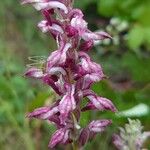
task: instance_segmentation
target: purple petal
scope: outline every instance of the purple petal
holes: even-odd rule
[[[147,131],[148,132],[143,132],[143,134],[139,137],[136,139],[135,143],[138,150],[140,150],[142,146],[147,139],[148,138],[150,137],[150,130],[149,132]]]
[[[66,130],[64,135],[62,143],[64,144],[68,141],[69,137],[69,132],[71,131],[67,130]]]
[[[90,136],[90,130],[88,128],[84,128],[84,130],[83,128],[80,134],[78,142],[79,140],[79,146],[81,147],[85,145],[88,141]]]
[[[94,45],[93,40],[88,40],[90,41],[85,41],[85,42],[81,44],[80,49],[81,51],[85,51],[86,52],[90,50]]]
[[[21,4],[27,4],[30,3],[28,4],[33,3],[40,2],[44,2],[44,0],[21,0]]]
[[[40,107],[42,108],[38,108],[33,111],[33,112],[28,114],[27,117],[32,118],[33,117],[37,118],[36,117],[44,113],[47,113],[49,111],[49,107]]]
[[[96,110],[97,109],[93,104],[92,102],[89,102],[86,106],[82,108],[82,111],[92,110]]]
[[[94,40],[92,41],[98,40],[102,40],[108,38],[113,38],[107,33],[102,31],[100,32],[94,32],[88,31],[90,32],[85,32],[82,36],[82,37],[85,41]]]
[[[53,148],[58,144],[62,144],[60,143],[65,144],[69,139],[69,133],[70,131],[69,130],[64,128],[61,128],[58,130],[53,134],[51,139],[49,143],[49,147]]]
[[[67,8],[63,3],[55,1],[50,1],[52,2],[42,3],[36,3],[32,5],[39,11],[44,9],[48,10],[49,9],[54,9],[58,8],[64,11],[64,13],[68,14],[66,13],[68,13],[68,9]]]
[[[29,4],[27,3],[32,4],[33,4],[34,7],[39,11],[45,9],[46,10],[53,9],[57,9],[58,8],[64,11],[64,13],[68,14],[66,13],[68,13],[68,9],[67,8],[63,3],[56,1],[52,1],[48,2],[47,0],[23,0],[22,3],[23,4]]]
[[[51,139],[49,143],[49,147],[53,148],[54,147],[58,144],[63,142],[65,133],[66,130],[63,128],[62,128],[58,130],[53,134]]]
[[[82,17],[78,16],[77,16],[73,18],[72,18],[71,22],[71,26],[75,28],[77,30],[78,30],[79,35],[81,36],[87,29],[87,23]]]
[[[33,68],[29,68],[25,73],[25,77],[26,76],[33,78],[42,78],[44,74],[43,73],[42,69],[37,69],[39,68],[31,67]]]
[[[58,108],[56,107],[52,108],[48,107],[43,107],[39,108],[35,109],[35,110],[27,115],[27,117],[32,118],[36,118],[45,120],[49,118],[58,112]]]
[[[50,26],[52,25],[52,21],[51,16],[54,12],[54,10],[53,12],[51,8],[50,10],[43,10],[42,13],[45,18],[47,22]]]
[[[93,74],[87,74],[84,76],[79,78],[79,79],[76,84],[77,89],[83,89],[81,90],[89,89],[91,85],[95,82],[98,82],[104,78],[99,74],[95,73],[91,73]]]
[[[48,119],[50,123],[51,123],[51,122],[55,124],[57,128],[62,128],[64,126],[62,125],[61,125],[59,117],[59,113],[56,113],[56,114],[52,116]]]
[[[91,73],[98,73],[102,76],[104,76],[103,71],[102,73],[102,69],[100,65],[92,61],[91,60],[89,56],[87,56],[89,55],[84,52],[80,52],[79,54],[80,62],[80,68],[81,66],[82,70],[85,70],[83,71],[90,74]]]
[[[70,26],[67,26],[65,29],[67,36],[70,37],[76,36],[78,34],[78,30],[74,27]]]
[[[51,23],[53,24],[50,26],[47,20],[42,20],[38,25],[38,26],[41,30],[43,33],[49,32],[49,31],[54,32],[58,32],[57,35],[58,33],[63,34],[64,32],[61,26],[55,23]]]
[[[65,120],[68,116],[69,112],[75,109],[76,107],[76,103],[74,97],[75,88],[73,84],[72,87],[68,87],[68,91],[63,97],[59,104],[60,118],[62,122],[63,124]]]
[[[101,81],[103,78],[103,74],[101,77],[101,74],[93,73],[92,74],[88,74],[83,77],[83,82],[84,80],[83,85],[84,89],[85,89],[91,86],[92,83]]]
[[[66,54],[68,50],[71,46],[71,44],[69,43],[65,43],[67,44],[62,44],[60,48],[61,49],[59,49],[56,51],[52,52],[50,56],[48,58],[47,63],[48,61],[47,65],[48,69],[52,67],[52,66],[56,66],[61,65],[64,63],[65,63],[67,55],[66,57]]]
[[[114,141],[112,141],[114,145],[115,145],[118,150],[122,149],[124,146],[123,142],[120,136],[116,134],[114,134],[112,140]]]
[[[112,37],[107,33],[103,31],[99,31],[101,32],[94,32],[98,35],[100,35],[98,36],[102,38],[100,39],[106,39],[107,38],[112,39]]]
[[[52,75],[56,75],[60,73],[63,75],[66,75],[66,71],[61,67],[53,67],[48,70],[47,71],[48,74]]]
[[[48,21],[46,20],[42,20],[42,21],[38,23],[38,27],[40,28],[43,33],[45,33],[49,31],[50,29],[49,28]]]
[[[101,67],[98,63],[97,65],[96,63],[91,61],[89,56],[84,52],[80,52],[79,55],[80,61],[78,65],[77,66],[76,72],[75,79],[79,79],[78,83],[76,83],[82,87],[79,88],[84,89],[90,88],[91,84],[95,82],[97,82],[103,79],[104,79],[105,75],[104,75]]]
[[[50,78],[47,74],[47,76],[44,76],[42,80],[43,80],[44,83],[52,87],[55,92],[59,95],[61,95],[62,94],[60,90],[59,91],[60,88],[59,87],[56,83],[54,79],[53,80],[51,76]]]
[[[50,25],[50,29],[58,32],[61,34],[63,34],[64,33],[63,28],[59,25],[55,23],[53,23],[51,27]]]
[[[116,108],[110,100],[106,98],[101,97],[94,95],[90,95],[86,97],[89,98],[89,99],[98,110],[110,110],[114,112],[118,111],[117,110]]]
[[[95,120],[97,121],[92,121],[88,126],[90,131],[95,132],[95,133],[104,131],[107,126],[112,123],[110,120]]]
[[[69,18],[71,19],[77,17],[77,16],[82,18],[84,16],[82,11],[79,9],[72,9],[69,13]]]

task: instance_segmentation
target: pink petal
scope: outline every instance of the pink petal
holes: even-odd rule
[[[82,11],[79,9],[72,9],[69,13],[69,15],[68,15],[70,19],[77,17],[77,16],[81,18],[84,16]]]
[[[84,19],[83,21],[83,18],[79,16],[75,16],[77,17],[72,18],[71,22],[71,26],[75,28],[77,30],[78,30],[79,35],[82,35],[85,31],[87,28],[87,23]]]
[[[64,32],[63,29],[59,24],[53,23],[52,22],[51,26],[47,20],[42,20],[42,21],[38,23],[38,27],[40,28],[43,33],[45,33],[49,31],[55,31],[61,34],[65,33]]]
[[[91,73],[97,73],[101,75],[102,76],[104,76],[102,69],[100,65],[92,61],[91,60],[89,56],[84,52],[80,52],[79,55],[80,61],[79,66],[82,68],[80,69],[85,71],[85,72],[90,74]]]
[[[69,138],[69,130],[66,130],[64,135],[62,143],[65,144]]]
[[[33,78],[42,78],[43,76],[44,75],[42,70],[34,67],[31,67],[33,68],[29,68],[25,73],[25,77],[26,76]]]
[[[68,13],[68,9],[67,8],[63,3],[56,1],[50,1],[50,2],[47,0],[22,0],[21,4],[33,4],[33,5],[37,10],[48,9],[54,9],[58,8],[62,10],[67,14]]]
[[[110,124],[111,124],[111,121],[109,120],[95,120],[97,121],[92,121],[88,126],[90,131],[94,132],[98,133],[96,132],[101,132],[105,130],[106,127]]]
[[[43,33],[45,33],[49,31],[50,29],[49,28],[48,21],[44,20],[42,20],[42,21],[38,23],[38,27],[40,28]]]
[[[21,0],[21,3],[23,4],[27,4],[30,3],[28,4],[33,3],[40,3],[46,1],[44,0]]]
[[[92,102],[89,102],[86,106],[82,108],[82,111],[93,110],[97,109],[93,104]]]
[[[94,95],[90,95],[86,97],[90,98],[89,99],[98,110],[110,110],[114,112],[118,111],[117,110],[116,108],[110,100],[106,98],[101,97]]]
[[[68,37],[72,37],[77,35],[78,34],[78,30],[76,28],[69,25],[69,26],[66,27],[65,30],[67,34]]]
[[[80,49],[81,51],[85,51],[86,52],[90,50],[94,45],[93,40],[88,40],[90,41],[85,41],[85,42],[81,44]]]
[[[62,44],[60,48],[56,51],[52,52],[50,56],[48,57],[47,61],[47,65],[48,69],[52,67],[52,66],[56,66],[64,64],[66,60],[66,56],[67,58],[66,54],[68,50],[71,46],[71,44],[69,43],[65,43],[67,44]]]
[[[112,140],[114,141],[112,141],[114,145],[115,145],[118,150],[122,149],[124,146],[123,142],[120,136],[116,134],[114,134]]]
[[[113,38],[107,33],[102,31],[98,32],[94,32],[88,31],[89,32],[85,32],[82,36],[82,37],[85,41],[94,40],[92,41],[98,40],[102,40],[108,38]]]
[[[82,129],[82,130],[79,137],[79,146],[82,147],[88,142],[90,135],[90,130],[87,128],[86,128]]]
[[[64,143],[62,144],[64,144],[68,141],[69,137],[69,133],[70,131],[69,130],[64,128],[61,128],[58,130],[53,134],[51,139],[49,143],[49,147],[53,148],[58,144]]]
[[[65,15],[66,14],[68,13],[68,9],[67,8],[63,3],[56,1],[50,1],[50,2],[36,3],[32,5],[39,11],[44,9],[48,10],[49,9],[54,9],[58,8],[64,11]]]
[[[77,88],[79,89],[86,90],[84,89],[89,89],[91,85],[95,82],[98,82],[104,78],[100,75],[102,74],[95,73],[91,73],[93,74],[87,74],[79,78],[79,79],[76,84]]]
[[[74,97],[75,88],[72,84],[72,87],[68,87],[68,92],[64,95],[59,104],[60,118],[63,123],[64,123],[65,120],[68,116],[69,112],[75,109],[76,107],[76,103]]]
[[[54,147],[58,144],[62,142],[64,137],[65,132],[66,131],[62,128],[58,130],[53,134],[49,144],[49,147],[53,148]]]
[[[56,75],[60,73],[64,75],[66,75],[66,71],[61,67],[53,67],[48,70],[47,71],[48,74],[52,75]]]
[[[42,119],[44,120],[49,118],[58,112],[58,108],[56,107],[52,108],[48,107],[40,107],[42,108],[38,108],[36,109],[32,112],[27,115],[27,117],[31,118],[35,118]]]
[[[61,95],[62,94],[60,90],[59,91],[59,87],[56,83],[55,80],[54,80],[48,76],[44,76],[42,80],[43,80],[43,82],[52,87],[55,92],[59,95]]]
[[[62,34],[64,33],[63,29],[60,25],[53,23],[51,27],[50,28],[50,29],[58,32]]]
[[[40,107],[42,108],[38,108],[33,111],[33,112],[28,114],[27,117],[32,118],[32,117],[36,117],[40,115],[49,111],[49,107]]]

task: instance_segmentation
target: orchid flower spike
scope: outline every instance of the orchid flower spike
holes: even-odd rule
[[[93,32],[88,29],[88,23],[84,19],[84,15],[80,9],[73,8],[73,0],[22,0],[21,3],[24,4],[30,4],[44,16],[44,19],[38,23],[39,29],[44,33],[50,33],[56,41],[57,45],[57,50],[53,51],[44,61],[44,64],[41,68],[33,64],[29,67],[25,73],[25,76],[40,80],[45,84],[51,87],[58,95],[59,99],[55,101],[52,106],[44,106],[37,108],[31,112],[26,115],[30,118],[35,118],[48,121],[56,125],[57,131],[53,134],[48,146],[52,148],[60,144],[68,144],[73,142],[77,143],[79,148],[81,148],[91,139],[98,133],[103,132],[107,126],[111,124],[111,120],[104,119],[102,120],[94,120],[85,127],[83,128],[80,127],[80,117],[82,112],[90,110],[95,111],[106,111],[108,110],[113,112],[118,111],[112,102],[112,101],[106,98],[96,95],[91,89],[91,85],[104,79],[106,79],[101,66],[97,63],[93,62],[87,52],[92,49],[95,41],[101,40],[112,37],[109,34],[102,31],[98,32]],[[83,107],[81,107],[81,102],[85,96],[89,102]]]

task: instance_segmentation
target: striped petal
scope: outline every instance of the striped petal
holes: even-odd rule
[[[61,143],[65,144],[63,143],[67,143],[66,142],[69,138],[69,130],[68,130],[64,128],[61,128],[55,132],[52,136],[51,141],[50,139],[49,146],[50,148],[54,148],[57,144]]]
[[[90,131],[97,133],[100,132],[104,131],[107,126],[111,124],[111,121],[109,120],[104,120],[106,119],[102,120],[95,120],[91,122],[88,126]]]
[[[108,99],[106,98],[101,97],[94,95],[90,95],[86,97],[92,102],[92,103],[95,107],[96,108],[99,110],[111,110],[112,112],[116,112],[117,110],[113,103]]]
[[[36,109],[32,112],[27,115],[27,117],[32,118],[36,118],[45,120],[50,118],[52,116],[58,112],[58,108],[56,107],[52,108],[48,107],[40,107],[42,108],[38,108]]]
[[[64,95],[59,104],[60,117],[62,124],[63,124],[71,111],[75,109],[76,105],[75,99],[74,96],[75,89],[74,85],[73,85],[69,87],[68,85],[67,89],[67,93]]]
[[[38,69],[38,68],[33,67],[31,68],[30,68],[26,71],[24,75],[28,77],[35,78],[42,78],[44,74],[43,73],[42,69]]]

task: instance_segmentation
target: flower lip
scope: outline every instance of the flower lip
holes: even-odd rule
[[[75,17],[71,19],[71,23],[70,23],[72,27],[76,28],[76,31],[77,29],[80,37],[83,33],[84,35],[84,33],[87,29],[87,22],[80,16],[75,16]]]
[[[75,88],[75,86],[74,85],[70,86],[71,85],[66,85],[67,91],[66,93],[61,100],[59,104],[60,118],[62,123],[64,123],[64,122],[68,116],[70,112],[74,110],[76,108],[76,104],[74,96]]]
[[[58,50],[55,51],[51,53],[52,54],[48,57],[47,61],[47,65],[48,71],[51,67],[55,66],[58,66],[64,64],[66,61],[67,56],[67,52],[71,46],[71,44],[70,43],[66,43],[65,45],[65,43],[61,43],[61,44]]]

